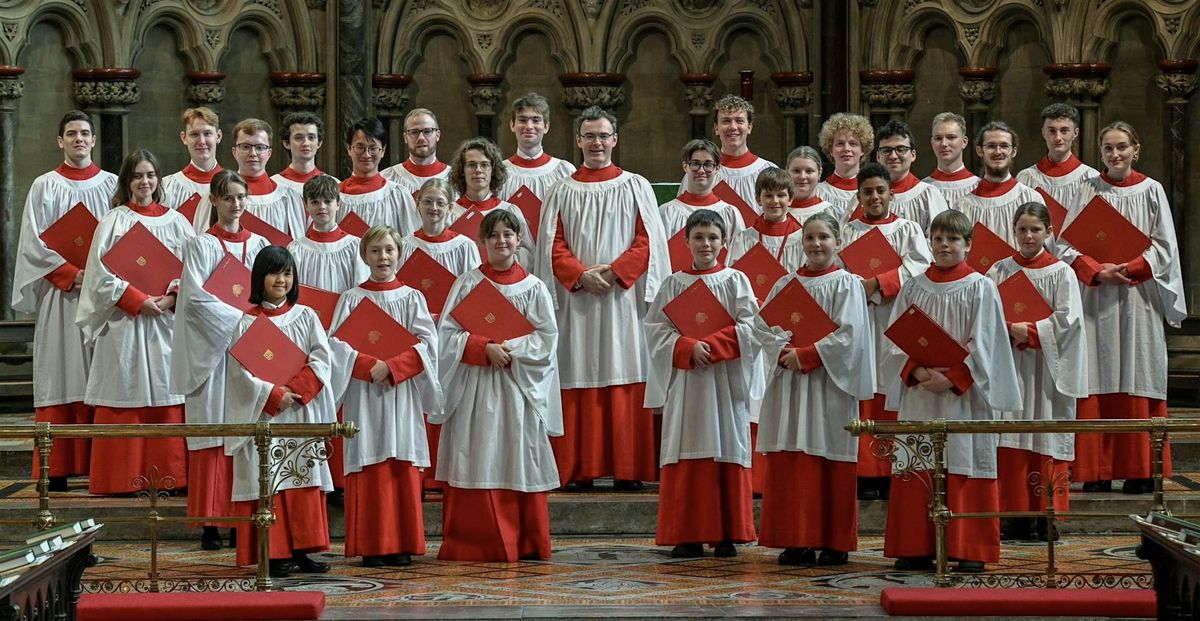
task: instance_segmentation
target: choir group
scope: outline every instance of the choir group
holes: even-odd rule
[[[910,173],[919,146],[909,126],[896,120],[876,129],[858,114],[834,113],[820,129],[819,146],[834,170],[822,180],[822,153],[805,145],[791,152],[781,168],[749,151],[753,106],[734,95],[716,102],[713,129],[720,145],[699,138],[684,145],[679,196],[660,206],[648,181],[611,163],[620,132],[613,114],[589,107],[574,122],[580,169],[541,148],[551,123],[546,99],[531,93],[513,102],[511,125],[518,151],[508,159],[485,137],[464,141],[447,165],[437,159],[440,129],[433,111],[415,108],[403,122],[408,158],[381,171],[388,132],[377,118],[360,119],[344,135],[354,173],[340,183],[314,165],[325,136],[321,118],[304,112],[285,117],[279,143],[261,119],[243,119],[232,132],[234,171],[216,163],[223,132],[210,108],[187,109],[180,137],[192,161],[165,178],[153,153],[134,150],[114,176],[92,163],[93,124],[84,112],[66,113],[57,132],[65,162],[34,181],[25,204],[12,303],[17,312],[35,313],[35,418],[52,423],[153,423],[354,422],[362,431],[306,477],[280,480],[269,544],[273,576],[329,569],[306,554],[330,547],[325,494],[345,494],[345,554],[368,566],[405,565],[425,551],[422,499],[426,489],[444,492],[442,559],[500,561],[551,557],[547,491],[592,489],[594,480],[612,476],[617,492],[660,481],[657,541],[677,557],[736,556],[739,542],[782,548],[780,564],[840,565],[857,546],[857,500],[889,499],[884,553],[902,570],[932,569],[933,546],[927,466],[843,430],[853,420],[1141,419],[1166,416],[1166,323],[1177,326],[1185,315],[1178,250],[1164,188],[1134,169],[1141,147],[1136,130],[1119,120],[1099,131],[1103,173],[1073,156],[1080,116],[1070,105],[1052,104],[1041,115],[1047,154],[1014,176],[1018,134],[1003,122],[989,122],[974,137],[983,177],[965,169],[966,121],[951,112],[934,117],[930,146],[938,167],[923,181]],[[1150,450],[1145,434],[953,434],[945,448],[951,511],[1039,511],[1048,500],[1029,481],[1070,473],[1086,490],[1150,491]],[[250,438],[104,439],[55,441],[50,466],[52,490],[65,490],[68,476],[87,475],[93,494],[127,494],[151,465],[184,487],[206,550],[221,547],[221,516],[248,514],[257,507],[257,452]],[[997,519],[952,520],[947,545],[960,571],[979,571],[998,558],[1002,527]],[[1006,520],[1006,537],[1054,537],[1044,520]],[[241,564],[255,561],[255,531],[231,530]],[[265,166],[280,143],[290,154],[290,166],[271,176]],[[752,498],[762,496],[761,524],[755,528]]]

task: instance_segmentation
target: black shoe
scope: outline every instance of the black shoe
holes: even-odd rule
[[[838,566],[848,564],[848,552],[829,549],[822,549],[817,561],[817,565],[822,566]]]
[[[778,560],[779,564],[784,565],[812,567],[817,564],[816,551],[811,548],[787,548],[779,555]]]
[[[383,557],[386,565],[396,567],[401,567],[410,566],[412,563],[412,559],[410,554],[402,553],[397,553],[395,554],[390,554]]]
[[[971,561],[963,560],[957,562],[956,571],[960,573],[983,573],[985,570],[985,563],[980,561]]]
[[[1153,479],[1147,478],[1143,479],[1129,479],[1124,482],[1121,490],[1123,494],[1137,495],[1142,494],[1152,493],[1154,489]]]
[[[218,528],[210,526],[205,526],[202,528],[201,543],[201,549],[207,551],[214,551],[219,550],[224,546]]]
[[[585,481],[572,481],[563,487],[563,491],[568,492],[591,492],[594,488],[594,482],[590,479]]]
[[[48,491],[53,492],[67,492],[69,489],[68,478],[64,476],[58,477],[50,477],[48,484]]]
[[[335,489],[327,494],[326,495],[326,500],[327,504],[340,508],[344,508],[344,491],[341,489]]]
[[[724,558],[737,557],[737,549],[731,541],[722,541],[714,548],[714,557]]]
[[[881,493],[879,489],[874,487],[864,487],[860,486],[857,491],[857,499],[861,501],[873,501],[882,499]]]
[[[895,569],[901,571],[922,571],[933,570],[935,566],[933,557],[924,556],[922,557],[902,557],[897,559],[894,564]]]
[[[230,528],[229,532],[228,541],[228,546],[231,548],[237,548],[237,528]]]
[[[380,568],[386,566],[387,564],[384,556],[364,556],[362,560],[362,566],[369,568]]]
[[[289,577],[291,573],[297,571],[297,567],[293,561],[285,559],[269,559],[269,576],[272,578],[285,578]]]
[[[703,544],[678,544],[671,550],[671,558],[699,558],[704,556]]]
[[[293,560],[296,566],[297,573],[324,573],[329,571],[330,567],[327,563],[322,562],[311,559],[307,554],[293,552]]]
[[[1085,482],[1082,487],[1082,491],[1087,493],[1110,492],[1112,491],[1112,480],[1106,480],[1104,481],[1095,481]]]
[[[1001,518],[1001,540],[1029,541],[1035,539],[1034,526],[1034,518],[1027,518],[1018,517],[1016,518]]]
[[[637,492],[644,491],[646,488],[642,481],[632,480],[624,480],[614,479],[613,490],[615,492]]]

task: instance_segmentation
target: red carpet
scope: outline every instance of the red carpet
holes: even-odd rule
[[[104,594],[86,593],[81,596],[77,608],[77,621],[159,621],[163,619],[202,621],[213,621],[243,619],[252,620],[314,620],[319,618],[325,606],[325,593],[313,591],[277,591],[273,592],[172,593],[120,593]]]
[[[1152,590],[1136,589],[954,588],[918,588],[888,587],[881,591],[881,605],[888,614],[898,616],[1086,616],[1155,618],[1156,614],[1156,596]]]

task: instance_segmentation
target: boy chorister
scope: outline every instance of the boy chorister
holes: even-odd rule
[[[1041,114],[1042,121],[1041,132],[1047,148],[1047,153],[1033,165],[1017,173],[1016,177],[1019,182],[1036,190],[1040,189],[1048,194],[1064,208],[1068,209],[1077,204],[1085,186],[1099,175],[1098,171],[1083,163],[1074,155],[1072,148],[1079,134],[1080,115],[1076,107],[1063,103],[1054,103],[1045,107]]]
[[[440,410],[441,392],[437,377],[438,336],[422,295],[396,278],[400,244],[400,234],[385,227],[373,227],[365,233],[360,246],[362,259],[370,267],[370,278],[342,295],[333,319],[331,343],[337,364],[352,368],[352,378],[344,396],[344,420],[358,424],[361,434],[345,444],[346,557],[362,556],[365,567],[410,565],[411,555],[425,553],[421,475],[419,468],[430,467],[423,413]],[[416,344],[385,359],[355,349],[357,343],[369,342],[370,336],[357,333],[364,324],[348,324],[356,311],[367,310],[367,303],[374,304],[418,340]],[[401,338],[375,323],[371,327],[380,330],[384,340]]]
[[[673,274],[665,280],[647,314],[645,325],[652,353],[645,405],[662,415],[661,480],[656,544],[674,546],[671,555],[678,558],[702,557],[704,544],[713,545],[717,557],[736,556],[734,544],[752,541],[756,538],[753,520],[749,416],[750,398],[761,398],[763,387],[759,356],[761,342],[779,340],[757,316],[758,306],[748,278],[742,272],[721,266],[716,260],[724,244],[724,223],[716,212],[700,209],[690,216],[685,228],[693,260],[691,268]],[[698,281],[700,296],[715,297],[719,312],[727,313],[733,323],[704,337],[684,336],[678,324],[707,323],[711,315],[685,301],[686,308],[668,306]]]
[[[997,286],[964,262],[971,243],[971,221],[959,211],[945,211],[930,223],[934,265],[903,285],[893,305],[893,324],[914,304],[969,353],[966,358],[947,367],[917,366],[897,344],[888,348],[882,372],[887,383],[887,407],[899,412],[899,420],[995,420],[999,411],[1020,410],[1022,403]],[[904,448],[897,448],[897,468],[912,467],[915,475],[907,479],[894,475],[886,528],[884,556],[897,558],[896,567],[901,570],[933,568],[934,528],[929,516],[931,481],[916,478],[932,475],[904,453]],[[993,434],[950,434],[946,444],[946,503],[952,512],[997,511],[996,453],[997,437]],[[999,561],[999,525],[997,519],[952,519],[947,530],[948,557],[958,560],[958,572],[983,572],[985,562]]]
[[[789,215],[789,208],[792,203],[794,184],[789,174],[777,168],[768,168],[759,173],[755,186],[757,201],[763,215],[756,224],[739,232],[730,239],[726,264],[732,266],[756,245],[760,244],[790,273],[804,264],[804,257],[800,222]]]
[[[966,120],[959,114],[952,112],[941,112],[934,116],[931,126],[931,150],[937,162],[935,169],[923,181],[936,187],[942,194],[948,206],[953,207],[959,199],[972,191],[979,182],[979,178],[964,165],[963,155],[968,143]]]
[[[507,180],[500,195],[509,200],[523,185],[541,200],[545,200],[551,187],[576,171],[576,167],[568,161],[551,156],[543,147],[544,136],[550,131],[550,107],[548,101],[538,93],[530,92],[513,101],[511,109],[513,116],[510,127],[516,142],[516,152],[504,162],[507,172]]]
[[[950,207],[968,216],[972,223],[979,222],[1009,244],[1015,252],[1017,245],[1011,226],[1013,214],[1019,206],[1028,202],[1045,203],[1044,199],[1034,189],[1024,185],[1010,174],[1019,147],[1019,138],[1016,132],[1004,122],[992,121],[982,127],[978,134],[976,150],[981,160],[984,173],[983,177],[972,191],[962,197]]]
[[[266,167],[272,153],[272,127],[260,119],[243,119],[234,127],[234,144],[231,150],[238,165],[238,172],[248,183],[248,194],[246,211],[292,239],[300,238],[306,230],[306,220],[301,198],[297,194],[292,184],[280,185],[267,174]]]
[[[798,347],[787,344],[764,347],[764,356],[771,364],[761,410],[756,450],[765,455],[767,477],[763,497],[759,545],[784,549],[778,562],[789,565],[839,565],[847,563],[848,552],[857,549],[856,459],[859,441],[847,434],[843,428],[858,416],[858,401],[870,398],[874,391],[875,373],[872,327],[860,278],[836,266],[836,250],[841,242],[837,219],[829,212],[812,216],[804,225],[803,239],[807,258],[806,266],[778,281],[766,303],[770,304],[789,283],[799,283],[837,328],[811,344]]]
[[[863,116],[847,113],[835,113],[823,123],[818,139],[821,149],[833,162],[834,170],[817,188],[817,194],[832,205],[835,215],[844,218],[856,208],[856,179],[859,169],[874,146],[874,133],[869,120]]]
[[[218,116],[212,109],[203,106],[185,110],[182,114],[183,128],[179,135],[189,154],[190,161],[183,169],[162,179],[164,196],[163,205],[177,210],[194,200],[195,209],[191,222],[198,234],[208,229],[211,211],[209,186],[215,174],[223,170],[217,161],[217,149],[223,138]]]
[[[707,209],[720,214],[731,239],[746,226],[737,208],[721,200],[711,191],[721,170],[721,154],[716,145],[705,139],[694,139],[685,144],[681,154],[684,176],[683,191],[678,197],[659,206],[666,236],[670,239],[684,228],[685,223],[692,213],[700,209]]]

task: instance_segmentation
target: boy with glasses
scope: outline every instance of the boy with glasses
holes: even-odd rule
[[[386,152],[386,129],[380,120],[374,117],[359,119],[346,132],[346,148],[352,162],[352,176],[339,184],[340,204],[343,209],[342,218],[353,212],[369,226],[388,226],[404,235],[415,230],[421,225],[416,212],[413,192],[387,179],[378,167]]]
[[[929,225],[937,215],[948,208],[943,195],[933,186],[917,179],[911,172],[911,167],[917,157],[917,151],[914,146],[915,138],[906,123],[894,120],[887,123],[876,132],[877,147],[876,160],[889,172],[891,189],[894,195],[890,207],[891,211],[898,216],[915,222],[928,234]]]
[[[713,180],[713,186],[724,180],[738,194],[747,205],[757,208],[758,203],[755,188],[755,183],[759,173],[766,168],[777,168],[777,165],[754,154],[748,147],[748,138],[753,131],[754,109],[751,103],[737,95],[725,95],[713,105],[713,131],[721,147],[721,166]],[[686,175],[680,186],[681,193],[687,190],[688,179]],[[727,238],[732,238],[732,230]]]
[[[720,216],[729,234],[726,239],[733,237],[746,227],[739,211],[713,194],[712,189],[721,174],[722,154],[712,142],[702,139],[688,141],[681,152],[685,189],[678,197],[659,206],[666,236],[669,240],[682,230],[690,215],[700,209],[709,209]],[[686,242],[682,237],[675,243],[681,243],[680,253],[687,256]],[[686,266],[672,266],[681,269]]]

